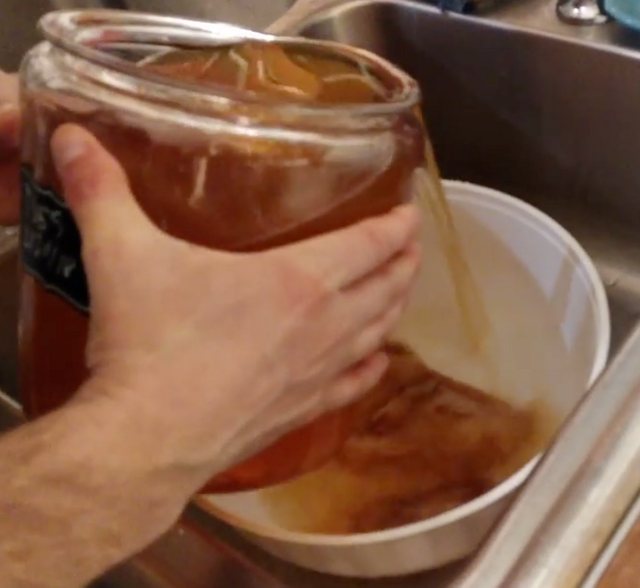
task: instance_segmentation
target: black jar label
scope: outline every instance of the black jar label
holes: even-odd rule
[[[71,212],[62,198],[53,191],[37,184],[32,167],[24,165],[21,169],[22,198],[21,223],[21,252],[24,269],[31,275],[48,291],[56,293],[80,311],[89,313],[89,297],[87,281],[81,257],[81,239],[79,231]]]

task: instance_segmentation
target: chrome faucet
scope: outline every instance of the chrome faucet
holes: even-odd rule
[[[603,7],[602,0],[558,0],[556,8],[556,12],[560,20],[568,24],[579,25],[590,25],[603,24],[609,20]]]

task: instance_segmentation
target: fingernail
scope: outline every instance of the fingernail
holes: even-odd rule
[[[406,204],[401,204],[395,207],[394,212],[395,214],[400,215],[407,215],[409,212],[411,207],[410,205],[405,203]]]
[[[401,205],[396,208],[396,213],[406,217],[416,217],[416,209],[414,204],[406,203]]]
[[[84,156],[87,150],[87,143],[82,134],[74,128],[68,127],[62,127],[55,132],[52,141],[52,149],[55,162],[58,168],[69,166]]]
[[[401,218],[403,222],[408,224],[412,233],[416,232],[420,224],[421,220],[419,212],[416,209],[414,205],[410,204],[405,204],[400,206],[395,209],[395,214]]]
[[[386,371],[389,366],[390,362],[390,358],[387,353],[386,353],[382,351],[380,352],[379,353],[379,358],[377,361],[379,362],[378,367],[379,371],[383,373]]]

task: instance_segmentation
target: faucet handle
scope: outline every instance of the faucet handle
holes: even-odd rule
[[[579,25],[593,25],[606,23],[609,19],[605,11],[601,0],[558,0],[556,8],[556,12],[560,20],[568,24]]]

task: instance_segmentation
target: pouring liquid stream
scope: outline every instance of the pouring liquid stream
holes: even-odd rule
[[[461,314],[461,321],[466,334],[465,338],[471,352],[482,353],[485,349],[485,344],[491,333],[491,322],[481,293],[474,280],[460,241],[442,183],[431,141],[427,138],[425,145],[427,168],[418,170],[416,180],[418,201],[425,211],[433,217],[440,245],[451,275],[458,309]]]

